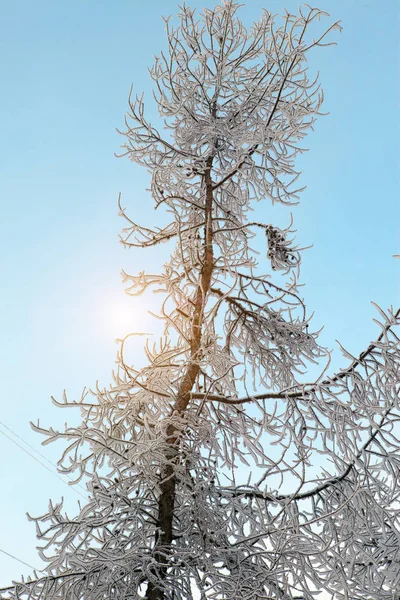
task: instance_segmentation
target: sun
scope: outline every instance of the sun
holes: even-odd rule
[[[115,338],[122,338],[129,334],[144,334],[148,333],[151,326],[151,320],[147,310],[143,304],[140,303],[134,307],[132,301],[126,304],[122,303],[114,304],[109,307],[107,328]]]
[[[97,331],[108,339],[116,340],[121,339],[130,334],[151,334],[154,328],[153,319],[148,311],[150,307],[144,299],[120,295],[104,297],[102,302],[98,303],[95,316]]]

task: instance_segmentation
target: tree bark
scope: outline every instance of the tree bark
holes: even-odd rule
[[[211,284],[212,273],[214,268],[212,219],[213,205],[212,181],[211,177],[212,157],[207,160],[207,169],[204,175],[204,179],[206,195],[205,212],[205,222],[204,257],[194,302],[194,311],[192,319],[192,334],[190,342],[190,360],[186,372],[182,378],[173,410],[182,415],[187,408],[192,390],[200,371],[200,353],[204,312],[207,297]],[[169,462],[161,474],[160,487],[161,491],[158,501],[158,516],[157,523],[159,530],[155,538],[154,557],[159,566],[157,571],[159,580],[164,581],[167,574],[167,557],[173,537],[173,520],[175,499],[176,479],[174,471],[174,464],[179,454],[179,446],[178,432],[175,426],[169,425],[167,429],[167,442],[171,450],[168,457]],[[165,591],[149,580],[146,593],[145,600],[165,600]]]

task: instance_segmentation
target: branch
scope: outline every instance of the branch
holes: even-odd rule
[[[216,401],[227,404],[242,404],[259,400],[298,398],[306,401],[308,395],[325,386],[328,386],[344,378],[348,375],[376,348],[382,340],[385,334],[393,327],[400,323],[386,323],[384,329],[375,342],[371,343],[366,350],[361,353],[358,358],[354,359],[353,363],[347,368],[341,371],[336,375],[331,378],[328,378],[318,384],[305,384],[301,386],[302,391],[298,391],[288,392],[284,390],[276,393],[270,392],[237,398],[227,397],[202,393],[196,393],[192,394],[192,398],[197,399],[205,398],[212,401]],[[393,317],[397,320],[400,316],[400,307]],[[305,390],[304,387],[306,386],[312,386]]]
[[[232,494],[234,497],[239,496],[258,498],[271,502],[283,502],[287,500],[295,501],[308,499],[344,480],[353,468],[363,453],[374,440],[385,424],[385,419],[393,408],[393,403],[385,412],[375,430],[360,449],[353,461],[350,462],[342,473],[332,478],[317,486],[311,490],[295,494],[289,494],[275,495],[264,492],[260,492],[253,490],[246,491],[248,490],[240,491],[238,487],[231,491],[230,489],[216,488],[222,493],[226,492]]]

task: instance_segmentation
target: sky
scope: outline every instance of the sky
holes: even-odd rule
[[[72,515],[83,490],[73,488],[56,477],[54,465],[63,447],[41,446],[42,438],[30,428],[30,421],[61,428],[65,422],[77,423],[78,415],[52,406],[50,396],[60,399],[65,388],[70,399],[78,398],[83,388],[108,385],[118,349],[115,339],[133,331],[153,331],[153,320],[146,311],[154,305],[125,295],[120,269],[130,273],[156,270],[166,259],[163,248],[149,254],[124,250],[117,237],[123,223],[118,216],[117,199],[121,192],[123,205],[145,225],[155,224],[146,172],[124,158],[116,158],[123,140],[115,130],[122,127],[131,82],[137,92],[144,90],[152,115],[151,82],[146,69],[164,46],[164,16],[178,12],[176,0],[88,0],[61,2],[50,0],[2,0],[1,17],[0,176],[1,219],[0,260],[2,291],[0,298],[1,357],[0,474],[0,587],[31,572],[29,566],[44,567],[37,553],[34,524],[27,520],[26,513],[45,514],[50,498],[58,502],[62,496]],[[342,20],[343,32],[331,36],[339,45],[316,50],[310,57],[310,68],[319,71],[325,95],[324,112],[331,113],[318,121],[306,144],[310,151],[301,157],[302,184],[308,186],[293,212],[299,244],[314,246],[304,254],[302,268],[303,294],[316,328],[324,326],[320,341],[334,350],[333,369],[345,364],[335,341],[339,340],[351,352],[358,355],[380,332],[373,320],[378,314],[371,301],[386,309],[400,304],[400,261],[392,257],[400,252],[399,185],[399,47],[400,3],[395,0],[320,0],[318,6],[331,14],[330,21]],[[247,25],[258,18],[263,7],[275,13],[298,8],[297,0],[249,0],[239,14]],[[283,215],[266,201],[262,208],[267,223]],[[193,0],[187,3],[198,8],[214,6],[209,0]],[[141,363],[141,340],[132,351]]]

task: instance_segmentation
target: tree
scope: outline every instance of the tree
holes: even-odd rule
[[[339,373],[328,375],[329,353],[318,344],[318,333],[312,332],[297,282],[302,250],[294,244],[290,229],[248,219],[253,201],[266,198],[289,206],[297,199],[295,158],[303,150],[299,144],[313,125],[323,103],[318,81],[308,78],[307,56],[311,49],[330,44],[326,34],[340,27],[336,22],[310,42],[310,32],[324,12],[307,7],[295,15],[286,12],[279,26],[267,10],[248,32],[237,17],[239,5],[228,0],[198,17],[185,5],[181,8],[179,28],[174,29],[166,19],[168,52],[156,59],[151,75],[156,85],[156,102],[167,127],[164,136],[146,120],[143,97],[130,98],[125,132],[125,155],[149,169],[155,208],[165,207],[172,221],[159,229],[137,225],[119,204],[126,223],[122,239],[126,246],[144,248],[176,240],[175,250],[159,274],[124,275],[131,294],[140,294],[151,288],[164,294],[159,316],[165,322],[165,336],[155,345],[146,347],[148,366],[138,370],[125,361],[124,340],[120,346],[118,370],[109,389],[97,390],[75,402],[65,398],[61,405],[80,408],[83,423],[60,432],[35,426],[50,441],[62,439],[68,444],[59,462],[61,472],[76,473],[76,482],[85,479],[90,497],[73,519],[63,513],[62,504],[50,504],[48,513],[35,519],[42,555],[48,563],[47,573],[2,590],[4,598],[85,599],[207,600],[312,599],[322,589],[344,599],[392,600],[400,594],[400,532],[398,512],[400,441],[395,429],[399,419],[400,355],[396,326],[400,325],[400,311],[380,311],[380,337]],[[253,238],[264,235],[270,269],[287,275],[287,284],[278,286],[251,245]],[[310,363],[328,360],[317,380],[307,384],[304,378]]]

